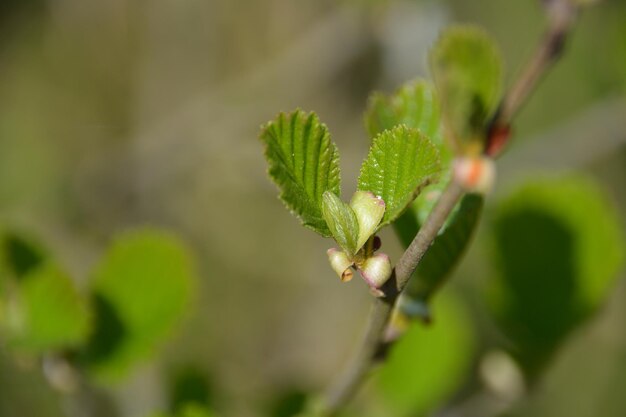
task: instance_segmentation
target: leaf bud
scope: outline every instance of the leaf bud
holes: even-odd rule
[[[350,281],[353,277],[353,272],[351,268],[353,263],[348,257],[345,252],[339,250],[335,248],[330,248],[327,252],[330,264],[333,269],[338,275],[342,282],[346,282]]]
[[[392,271],[391,264],[388,255],[381,253],[366,259],[359,267],[359,271],[366,282],[368,284],[373,295],[380,297],[384,296],[384,294],[380,289],[385,282],[390,278]]]
[[[484,194],[490,192],[493,187],[495,180],[495,163],[491,158],[485,157],[461,157],[454,160],[453,171],[454,178],[463,188],[469,192],[474,192]]]
[[[353,196],[349,204],[356,216],[359,229],[357,244],[357,249],[360,249],[375,232],[383,217],[385,210],[385,202],[373,193],[368,191],[357,191]]]

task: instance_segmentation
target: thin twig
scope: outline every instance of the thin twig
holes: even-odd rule
[[[487,137],[488,142],[486,147],[488,155],[497,156],[509,138],[508,134],[504,137],[500,137],[497,133],[504,130],[508,132],[511,121],[526,102],[531,93],[548,70],[558,59],[562,55],[567,37],[575,21],[578,9],[572,0],[544,0],[543,2],[547,10],[548,20],[548,29],[539,43],[533,55],[503,99],[497,113],[491,123]],[[498,143],[491,143],[499,139],[503,140]]]
[[[433,242],[448,217],[464,193],[463,189],[456,181],[452,180],[440,196],[435,206],[420,229],[416,236],[397,263],[395,268],[396,272],[396,287],[398,293],[402,292],[411,277],[417,266]]]
[[[366,331],[358,352],[352,359],[336,383],[332,385],[327,392],[322,405],[324,416],[333,416],[345,405],[354,394],[365,377],[379,348],[396,299],[408,282],[415,269],[450,214],[464,193],[462,188],[456,181],[452,181],[444,191],[422,227],[412,242],[397,263],[388,285],[383,288],[386,296],[375,300],[371,310]]]
[[[331,385],[323,399],[321,404],[322,410],[321,415],[329,417],[333,416],[346,405],[350,398],[352,398],[367,375],[380,344],[381,339],[390,318],[396,296],[377,298],[373,302],[369,316],[366,330],[358,352],[350,361],[335,383]]]
[[[374,301],[370,314],[366,331],[358,352],[352,359],[335,384],[330,387],[322,401],[321,415],[330,417],[336,415],[354,395],[365,378],[373,363],[377,352],[382,344],[384,332],[389,321],[396,299],[405,287],[419,263],[433,242],[451,212],[464,194],[464,189],[453,179],[444,191],[423,225],[394,268],[394,274],[384,289],[386,297]],[[544,74],[561,54],[566,37],[574,21],[577,9],[572,0],[543,0],[549,15],[548,30],[531,59],[503,100],[495,117],[486,133],[486,146],[488,155],[497,156],[502,146],[508,139],[508,130],[512,119],[517,113]],[[489,152],[492,139],[500,134],[502,140],[494,153]],[[503,129],[507,135],[501,135]]]

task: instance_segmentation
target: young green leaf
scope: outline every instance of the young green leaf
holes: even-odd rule
[[[518,360],[529,377],[536,376],[559,345],[570,332],[596,311],[618,276],[618,271],[623,264],[626,248],[618,215],[607,197],[595,183],[579,176],[559,179],[544,179],[528,183],[501,202],[496,211],[493,226],[497,274],[491,282],[490,303],[502,331],[511,343],[512,353]]]
[[[46,263],[29,271],[18,284],[18,298],[6,319],[9,332],[9,344],[17,349],[33,353],[41,353],[48,350],[62,349],[76,347],[86,340],[90,327],[90,316],[86,299],[80,294],[69,277],[58,267],[50,263]]]
[[[439,106],[433,86],[426,80],[417,79],[406,83],[390,97],[378,92],[371,95],[368,101],[368,107],[365,114],[365,123],[371,138],[398,125],[402,124],[419,130],[435,143],[441,142]]]
[[[500,98],[502,69],[502,62],[499,50],[489,35],[480,28],[472,26],[457,26],[444,31],[430,53],[430,62],[435,84],[441,103],[443,120],[446,127],[446,133],[452,137],[463,153],[480,151],[482,135],[490,118],[495,111]]]
[[[368,155],[362,166],[357,189],[364,191],[369,191],[382,198],[386,206],[381,226],[388,224],[395,220],[417,196],[422,188],[435,180],[440,171],[440,159],[438,150],[424,135],[417,130],[401,125],[389,130],[385,131],[376,137]]]
[[[357,218],[351,207],[330,191],[326,191],[323,195],[322,212],[328,226],[334,238],[344,251],[353,256],[358,250],[357,243],[359,235],[359,227]]]
[[[338,152],[335,144],[331,141],[327,127],[319,121],[317,115],[297,110],[289,114],[280,113],[277,118],[264,126],[260,137],[265,145],[265,155],[269,165],[269,175],[281,190],[280,197],[287,207],[302,221],[303,225],[328,238],[331,234],[322,213],[322,195],[327,191],[340,195],[340,173]]]
[[[156,347],[169,333],[182,316],[189,301],[194,274],[187,248],[176,238],[168,234],[151,230],[140,230],[120,235],[114,242],[96,269],[93,284],[96,327],[84,356],[84,360],[96,375],[106,380],[114,380],[122,376],[133,363],[150,355]]]

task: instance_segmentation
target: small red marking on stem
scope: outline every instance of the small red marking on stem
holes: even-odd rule
[[[511,129],[510,125],[496,125],[490,130],[488,138],[486,147],[485,154],[492,157],[497,156],[502,150],[508,141],[511,133]]]

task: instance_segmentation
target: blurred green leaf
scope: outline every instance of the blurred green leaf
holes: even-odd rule
[[[173,376],[170,382],[170,397],[169,401],[171,410],[175,413],[183,408],[186,404],[191,403],[207,407],[211,406],[213,402],[211,389],[207,375],[198,366],[188,366],[177,371]]]
[[[33,353],[41,353],[47,350],[62,349],[76,347],[83,343],[87,338],[90,328],[90,314],[86,299],[79,293],[71,279],[58,267],[51,263],[47,263],[29,271],[19,283],[17,297],[6,317],[9,334],[9,342],[12,347]]]
[[[151,230],[138,230],[118,236],[95,270],[93,285],[96,327],[84,357],[94,372],[105,380],[113,380],[123,376],[133,363],[152,354],[159,343],[163,341],[184,313],[189,300],[194,275],[188,250],[176,237],[165,233]]]
[[[442,34],[430,53],[430,64],[442,109],[442,119],[446,127],[446,131],[465,151],[475,143],[481,141],[482,134],[500,99],[502,68],[502,62],[499,50],[489,35],[480,28],[472,26],[457,26],[446,29]]]
[[[445,295],[434,304],[436,321],[432,326],[425,326],[415,321],[408,331],[391,350],[390,355],[378,374],[378,381],[384,398],[393,412],[388,414],[396,416],[421,415],[432,410],[455,391],[460,386],[469,367],[475,346],[471,325],[461,304],[455,298]]]
[[[265,155],[269,165],[269,175],[280,188],[280,198],[291,211],[299,218],[305,226],[327,237],[331,235],[322,214],[322,196],[326,190],[340,196],[340,179],[339,156],[336,146],[330,139],[330,135],[326,126],[320,122],[316,114],[297,110],[289,114],[280,113],[277,118],[264,126],[260,137],[265,145]]]
[[[182,406],[180,411],[176,413],[172,414],[161,412],[157,412],[150,414],[150,417],[216,417],[216,414],[209,409],[199,404],[189,403]]]
[[[189,403],[191,404],[184,405],[178,413],[176,413],[175,417],[215,417],[215,414],[210,410],[199,404]]]
[[[445,224],[420,262],[404,293],[411,298],[428,301],[433,292],[442,285],[461,259],[478,223],[483,205],[483,196],[475,194],[466,194]],[[403,245],[407,248],[421,226],[420,214],[418,212],[421,208],[415,204],[406,212],[413,215],[415,220],[413,224],[397,223],[399,227]]]
[[[283,392],[276,398],[271,403],[266,414],[269,417],[293,417],[305,411],[306,411],[308,397],[306,392],[304,391],[292,388]]]
[[[608,289],[617,277],[618,271],[624,260],[625,246],[617,213],[607,197],[595,183],[583,177],[568,177],[560,179],[545,179],[527,183],[499,204],[495,213],[493,224],[494,242],[498,275],[491,288],[491,304],[502,331],[511,342],[511,353],[518,359],[529,377],[537,375],[550,356],[568,334],[595,311],[605,297]]]
[[[382,198],[386,205],[381,226],[388,224],[397,219],[424,187],[435,180],[440,172],[440,158],[438,150],[432,142],[417,130],[401,125],[389,130],[385,131],[375,138],[369,153],[362,166],[358,183],[358,189],[362,191],[369,191]]]
[[[42,247],[31,239],[22,234],[17,233],[13,231],[5,231],[1,237],[1,242],[0,257],[2,264],[2,269],[5,269],[14,276],[19,279],[43,263],[47,257],[47,255]]]
[[[428,81],[418,79],[406,83],[390,97],[378,92],[373,93],[368,100],[368,107],[365,114],[365,121],[368,132],[372,139],[379,134],[396,126],[402,124],[419,130],[435,143],[441,143],[439,106],[434,89]]]
[[[422,79],[418,79],[407,82],[390,97],[378,92],[371,95],[365,115],[365,122],[371,138],[402,123],[408,127],[417,129],[436,145],[440,153],[442,167],[447,168],[452,158],[451,150],[444,140],[442,135],[439,103],[434,88],[430,82]]]
[[[323,194],[322,212],[328,226],[334,238],[344,251],[351,255],[355,254],[357,250],[357,243],[359,235],[359,227],[356,215],[350,206],[344,202],[332,192],[328,191]]]

